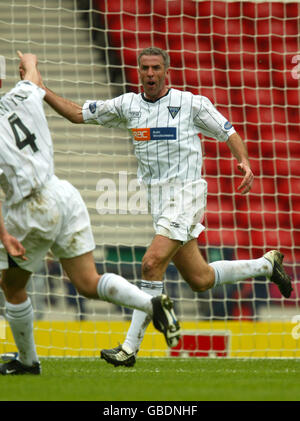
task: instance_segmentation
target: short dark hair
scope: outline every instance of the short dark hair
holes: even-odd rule
[[[163,58],[165,69],[168,69],[170,65],[170,59],[168,53],[164,50],[160,48],[156,47],[147,47],[140,52],[138,58],[138,64],[140,67],[140,61],[142,56],[147,55],[158,55],[163,57]]]

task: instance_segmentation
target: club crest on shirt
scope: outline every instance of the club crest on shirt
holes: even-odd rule
[[[173,119],[175,118],[179,111],[181,107],[167,106],[169,107],[167,107]]]

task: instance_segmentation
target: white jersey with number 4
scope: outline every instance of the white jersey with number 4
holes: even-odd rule
[[[139,176],[146,185],[151,185],[175,182],[184,183],[201,179],[202,163],[202,154],[199,133],[216,139],[220,141],[227,141],[229,136],[236,131],[227,120],[213,105],[208,98],[175,89],[169,89],[166,95],[153,102],[148,101],[143,94],[128,93],[113,99],[104,101],[86,101],[83,107],[83,118],[86,123],[102,125],[108,127],[127,128],[132,138],[139,166],[138,171]]]
[[[23,199],[42,187],[53,175],[54,171],[53,164],[53,149],[51,137],[45,116],[43,106],[43,98],[46,92],[30,81],[20,81],[14,88],[0,99],[0,185],[6,195],[5,200],[8,205],[18,203]]]

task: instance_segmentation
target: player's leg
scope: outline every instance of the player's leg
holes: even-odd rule
[[[197,243],[197,239],[192,239],[180,248],[174,256],[172,260],[173,262],[185,281],[187,282],[193,291],[197,291],[199,292],[204,291],[210,288],[214,285],[215,280],[215,276],[213,268],[207,263],[201,254]]]
[[[181,242],[176,240],[171,239],[166,236],[160,235],[156,235],[153,239],[151,244],[147,250],[142,260],[142,279],[145,279],[149,281],[162,281],[165,272],[172,258],[181,247]]]
[[[1,287],[4,293],[5,299],[6,318],[9,323],[18,351],[18,357],[6,363],[0,365],[0,374],[40,374],[40,367],[35,346],[33,330],[33,310],[31,302],[26,292],[26,285],[32,273],[19,267],[12,267],[2,271]]]
[[[154,297],[162,294],[163,290],[163,277],[167,267],[176,251],[181,247],[181,241],[172,240],[162,235],[156,235],[146,252],[142,260],[142,279],[140,283],[141,290]],[[134,366],[136,359],[136,355],[138,351],[146,330],[151,320],[151,319],[145,312],[134,309],[130,326],[123,344],[115,348],[102,350],[101,355],[107,362],[117,365]]]
[[[82,255],[68,259],[64,258],[60,259],[63,269],[80,294],[93,299],[99,299],[130,308],[139,309],[152,320],[155,327],[164,334],[166,341],[169,346],[178,342],[179,338],[179,326],[174,315],[172,302],[165,296],[160,295],[156,300],[149,294],[141,290],[136,286],[132,284],[122,277],[113,273],[106,273],[100,276],[97,272],[92,251]]]
[[[201,255],[197,244],[197,240],[195,239],[190,241],[181,248],[178,251],[173,258],[173,261],[180,273],[193,290],[201,292],[216,286],[228,283],[233,283],[251,278],[259,277],[263,276],[270,280],[278,285],[281,292],[285,297],[289,297],[292,291],[291,282],[282,265],[283,256],[276,250],[269,252],[260,258],[247,260],[224,261],[217,261],[207,264]]]
[[[131,308],[140,308],[152,317],[152,311],[151,298],[134,285],[130,283],[124,278],[118,275],[111,273],[106,273],[100,276],[97,272],[92,251],[79,256],[71,258],[61,258],[60,261],[68,277],[80,294],[88,298],[95,299],[100,299],[111,302],[118,305],[122,305]]]

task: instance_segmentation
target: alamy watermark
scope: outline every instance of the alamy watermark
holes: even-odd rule
[[[99,195],[96,201],[96,209],[99,214],[130,214],[134,215],[151,213],[153,215],[160,213],[162,210],[171,215],[173,211],[176,214],[185,213],[197,209],[205,207],[206,203],[206,198],[207,184],[205,180],[189,181],[178,181],[174,180],[166,182],[156,182],[149,185],[142,184],[137,178],[131,178],[127,172],[119,171],[117,179],[107,178],[102,178],[97,182],[96,189]]]

